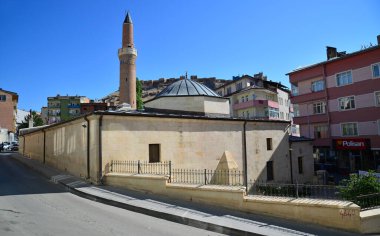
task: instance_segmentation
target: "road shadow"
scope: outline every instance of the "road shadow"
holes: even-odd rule
[[[38,173],[32,169],[27,167],[23,164],[16,160],[11,157],[11,153],[0,153],[0,196],[16,195],[35,194],[53,193],[57,193],[68,192],[62,185],[54,183]]]

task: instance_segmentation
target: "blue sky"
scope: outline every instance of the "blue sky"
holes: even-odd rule
[[[83,95],[93,99],[102,97],[118,89],[119,69],[117,50],[121,45],[121,31],[126,9],[131,12],[135,30],[135,45],[138,50],[137,67],[137,76],[144,80],[175,77],[185,74],[219,78],[230,79],[235,75],[250,74],[264,72],[270,80],[277,81],[289,86],[286,73],[298,67],[319,62],[326,59],[325,46],[335,46],[340,51],[350,52],[360,50],[362,45],[377,44],[376,37],[380,32],[380,1],[358,0],[281,1],[229,0],[141,0],[127,1],[115,0],[111,1],[101,0],[38,0],[32,1],[10,0],[0,0],[0,88],[19,93],[19,108],[39,110],[47,104],[47,96],[64,95]]]

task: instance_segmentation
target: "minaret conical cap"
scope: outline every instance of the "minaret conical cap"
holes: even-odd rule
[[[130,18],[130,14],[128,11],[127,14],[125,18],[124,23],[128,23],[132,24],[133,23],[131,17]]]

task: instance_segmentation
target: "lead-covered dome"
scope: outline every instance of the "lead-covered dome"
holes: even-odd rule
[[[183,79],[173,83],[168,86],[158,94],[157,94],[155,98],[170,96],[205,96],[220,97],[219,95],[209,88],[204,85],[201,84],[187,79]]]

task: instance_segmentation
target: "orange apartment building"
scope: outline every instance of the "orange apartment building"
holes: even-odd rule
[[[7,91],[0,88],[0,129],[4,130],[5,129],[10,133],[15,133],[16,131],[16,116],[17,112],[18,94],[14,92]]]
[[[318,165],[324,168],[332,168],[345,174],[359,170],[380,169],[380,34],[377,39],[379,44],[352,53],[338,52],[336,48],[327,47],[327,60],[295,70],[287,74],[292,87],[292,101],[294,112],[293,122],[300,125],[301,135],[314,139],[313,143]]]

